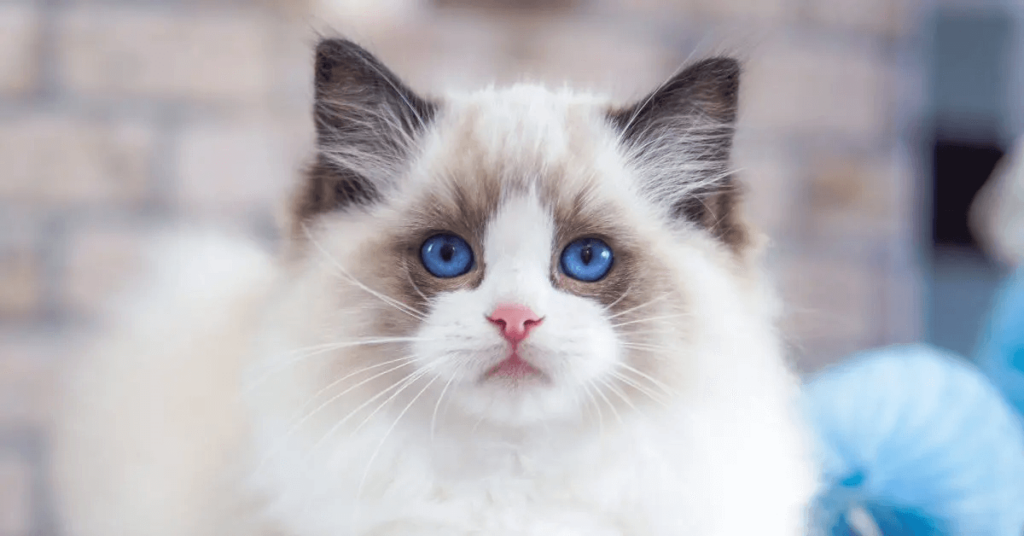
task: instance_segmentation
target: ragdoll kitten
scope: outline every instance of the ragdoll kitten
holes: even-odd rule
[[[151,294],[119,318],[115,335],[75,373],[55,441],[54,476],[68,535],[253,535],[312,536],[535,535],[612,536],[802,534],[815,480],[794,406],[797,383],[784,364],[773,323],[774,305],[759,273],[754,236],[740,217],[729,161],[740,71],[734,59],[714,58],[690,66],[632,106],[616,107],[598,97],[525,85],[430,100],[416,95],[366,51],[345,40],[325,40],[317,46],[315,72],[318,154],[296,198],[286,252],[277,260],[239,240],[205,238],[166,245]]]

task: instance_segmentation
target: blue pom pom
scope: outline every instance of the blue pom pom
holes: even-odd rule
[[[870,512],[884,535],[965,534],[980,536],[1021,536],[1024,526],[1024,435],[1017,417],[991,383],[977,370],[954,356],[926,346],[902,346],[866,353],[815,378],[805,386],[803,401],[807,415],[818,433],[825,488],[820,500],[821,522],[827,534],[845,534],[844,514],[855,505]]]

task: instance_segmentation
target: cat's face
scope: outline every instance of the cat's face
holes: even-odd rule
[[[698,295],[702,271],[734,269],[747,235],[733,213],[734,192],[726,168],[734,114],[737,69],[731,60],[712,60],[687,70],[635,106],[617,110],[593,98],[523,86],[458,96],[435,104],[417,97],[365,52],[348,42],[327,41],[318,48],[317,83],[320,156],[296,205],[296,241],[307,242],[306,259],[338,277],[323,277],[315,291],[331,297],[319,320],[351,340],[379,340],[380,344],[340,351],[342,361],[319,379],[320,390],[347,388],[342,379],[361,368],[381,374],[364,384],[363,394],[440,409],[501,425],[519,426],[605,417],[669,399],[686,376],[686,352],[702,312]]]

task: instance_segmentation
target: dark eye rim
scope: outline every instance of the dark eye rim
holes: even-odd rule
[[[591,284],[598,283],[608,278],[615,268],[616,264],[616,249],[607,237],[596,235],[581,235],[565,241],[557,252],[556,257],[556,267],[557,272],[576,282],[583,284]],[[563,260],[565,253],[570,246],[577,242],[590,239],[599,241],[612,252],[610,263],[606,271],[598,278],[590,281],[573,277],[564,270]]]
[[[436,230],[429,233],[419,242],[419,246],[415,248],[415,255],[417,258],[419,267],[426,271],[432,277],[440,279],[454,279],[466,276],[472,272],[477,268],[477,255],[472,243],[457,233],[445,230]],[[428,242],[436,238],[446,236],[456,238],[464,244],[469,252],[470,258],[469,263],[464,272],[450,276],[439,275],[430,270],[425,264],[423,252]]]

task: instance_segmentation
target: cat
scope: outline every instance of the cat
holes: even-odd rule
[[[168,535],[392,536],[467,535],[622,536],[804,534],[817,481],[807,435],[795,405],[799,382],[787,367],[774,323],[778,304],[760,267],[761,236],[741,217],[740,186],[728,164],[737,114],[740,65],[726,56],[696,62],[632,105],[616,106],[599,96],[526,84],[434,98],[419,96],[371,54],[346,39],[323,39],[314,52],[316,155],[294,195],[282,253],[274,255],[241,239],[207,234],[161,244],[154,284],[115,320],[113,333],[71,375],[55,437],[52,472],[64,525],[69,536]]]

